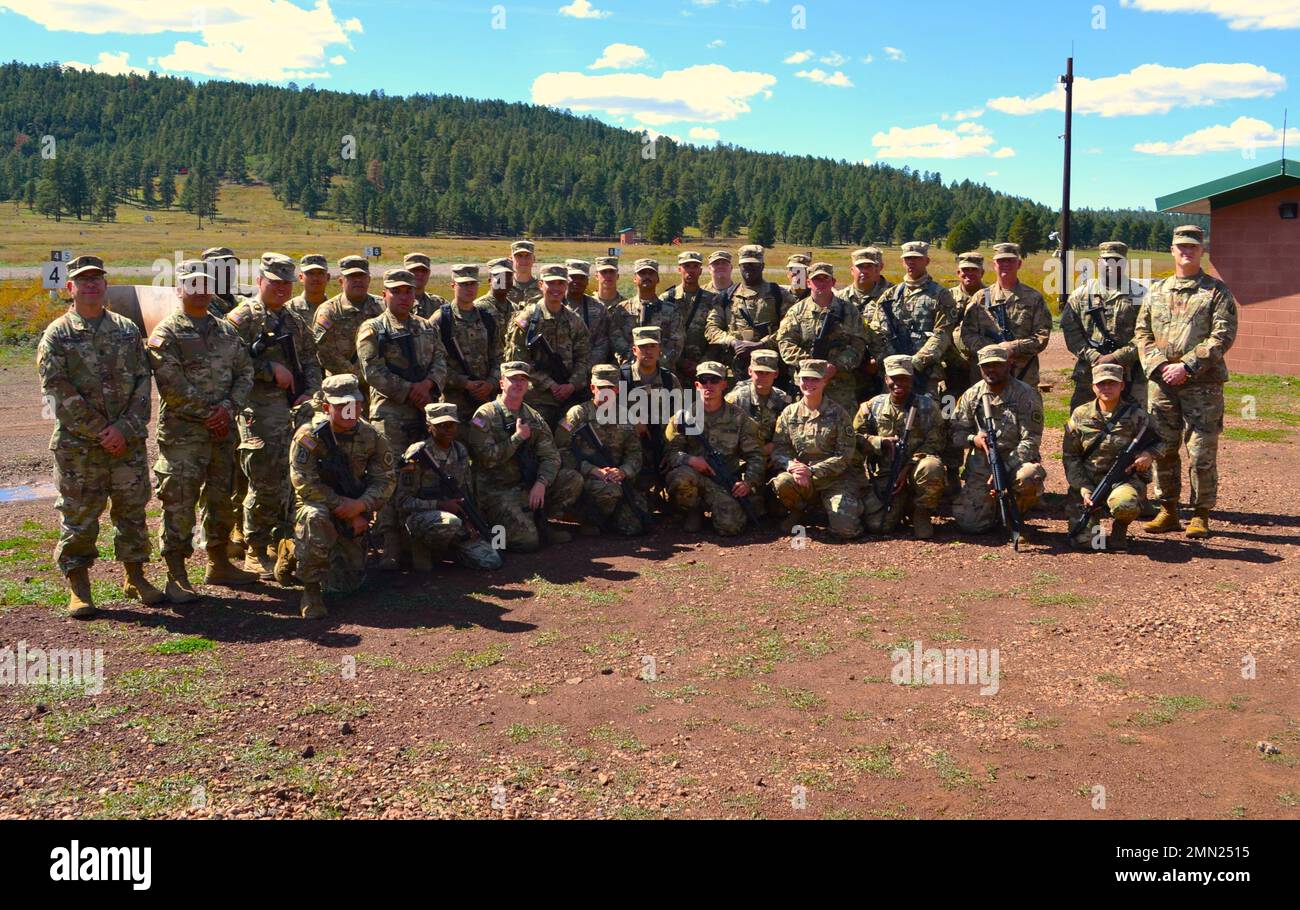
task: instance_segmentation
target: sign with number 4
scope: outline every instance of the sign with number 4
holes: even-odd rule
[[[60,290],[65,286],[67,279],[66,274],[67,266],[64,262],[51,260],[42,270],[42,287],[47,290]]]

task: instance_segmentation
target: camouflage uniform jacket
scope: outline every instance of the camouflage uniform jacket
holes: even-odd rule
[[[624,423],[604,424],[597,420],[597,406],[592,400],[571,407],[557,425],[554,437],[556,447],[560,451],[564,466],[575,469],[585,477],[592,471],[595,465],[584,459],[579,459],[574,449],[574,437],[584,425],[590,425],[597,436],[607,449],[612,459],[627,477],[636,477],[641,470],[642,458],[642,449],[639,437],[634,427]],[[578,448],[586,452],[592,448],[584,433],[578,440]]]
[[[803,399],[789,405],[778,418],[774,438],[775,446],[772,456],[773,469],[786,472],[791,462],[797,460],[810,467],[813,479],[814,488],[819,490],[839,479],[851,470],[856,460],[857,440],[849,416],[839,405],[824,397],[819,411],[813,411]]]
[[[511,412],[506,406],[502,397],[481,405],[469,422],[466,443],[472,455],[481,488],[497,491],[520,487],[523,482],[516,454],[521,446],[531,449],[538,461],[538,480],[548,487],[555,479],[560,469],[560,458],[551,431],[540,414],[526,403],[521,404],[519,412]],[[514,430],[518,418],[526,419],[532,429],[528,440],[520,439]]]
[[[891,333],[886,311],[891,312],[899,332],[908,336],[908,342],[915,351],[913,364],[916,371],[924,371],[941,361],[950,344],[955,322],[955,306],[951,293],[927,274],[913,285],[906,280],[892,287],[875,301],[870,324],[877,349],[870,354],[882,363],[886,356],[905,353]]]
[[[687,413],[679,412],[665,430],[667,465],[671,468],[687,466],[690,458],[697,455],[703,457],[702,442],[717,451],[738,480],[743,480],[755,489],[763,483],[765,460],[762,453],[758,424],[739,407],[724,401],[716,412],[709,413],[700,406],[699,413],[703,415],[703,431],[696,434],[686,432]]]
[[[1111,432],[1103,437],[1108,422],[1116,415],[1103,413],[1095,400],[1081,405],[1073,411],[1067,423],[1064,434],[1062,462],[1069,486],[1077,490],[1094,490],[1121,452],[1144,432],[1151,420],[1144,408],[1127,403],[1121,403],[1120,408],[1125,412]],[[1149,472],[1129,474],[1128,481],[1136,480],[1144,484],[1150,477]],[[1157,442],[1149,450],[1158,457],[1161,443]],[[1090,447],[1094,447],[1085,459],[1084,452]]]
[[[294,351],[306,381],[306,389],[296,390],[295,398],[305,393],[311,398],[319,390],[322,378],[315,345],[306,323],[286,307],[282,307],[278,313],[273,312],[258,298],[245,299],[227,318],[250,351],[254,341],[269,331],[282,336],[286,331],[292,334]],[[271,344],[260,355],[252,358],[254,384],[244,404],[245,408],[270,404],[278,400],[288,405],[286,391],[276,384],[273,364],[277,363],[292,371],[296,368],[280,344]]]
[[[370,294],[360,304],[353,304],[341,293],[329,299],[317,308],[312,328],[312,333],[321,365],[326,375],[332,375],[349,373],[360,376],[361,370],[356,348],[357,333],[363,323],[382,314],[385,310],[384,301]]]
[[[407,401],[412,386],[425,378],[434,380],[433,400],[437,400],[438,392],[446,381],[447,367],[446,353],[436,329],[425,319],[412,315],[403,322],[386,309],[383,314],[365,322],[357,334],[356,345],[365,381],[371,388],[370,414],[372,419],[390,417],[412,422],[423,421],[423,409]],[[410,361],[399,339],[410,335],[414,361]],[[421,378],[405,378],[398,372],[407,372],[408,376]]]
[[[147,352],[159,392],[160,404],[157,438],[160,443],[187,440],[206,443],[211,437],[204,423],[215,405],[223,406],[232,418],[239,413],[253,386],[253,367],[249,353],[232,324],[210,315],[197,320],[177,309],[156,326],[147,343]]]
[[[950,438],[953,448],[964,449],[971,445],[970,439],[983,429],[984,421],[981,399],[988,394],[998,433],[999,450],[1002,454],[1015,457],[1019,463],[1039,462],[1041,441],[1044,425],[1041,401],[1036,390],[1011,376],[1001,394],[993,396],[984,380],[977,381],[958,400],[950,425]]]
[[[897,406],[887,392],[874,397],[860,406],[854,419],[853,426],[861,441],[864,453],[870,456],[869,463],[873,466],[872,477],[887,472],[893,456],[892,450],[882,444],[882,439],[901,435],[906,424],[907,411],[914,405],[917,410],[906,442],[912,462],[926,455],[942,458],[947,442],[945,436],[946,424],[939,407],[929,395],[914,392],[903,406]]]
[[[305,505],[316,505],[331,511],[342,503],[344,496],[325,483],[320,477],[320,461],[329,454],[328,440],[334,440],[343,453],[353,477],[367,484],[361,496],[369,513],[378,512],[392,495],[396,484],[393,456],[383,435],[369,422],[359,419],[351,433],[334,433],[326,416],[317,416],[312,422],[299,428],[293,437],[290,455],[290,477],[298,502]]]
[[[1203,272],[1184,280],[1174,275],[1152,284],[1139,313],[1134,339],[1139,349],[1143,372],[1149,377],[1156,378],[1163,363],[1181,361],[1189,371],[1188,383],[1225,383],[1228,377],[1224,356],[1236,339],[1238,327],[1238,305],[1224,282]]]

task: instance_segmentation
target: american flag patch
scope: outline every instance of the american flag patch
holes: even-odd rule
[[[322,312],[318,312],[316,320],[316,325],[321,329],[326,330],[330,328],[332,323],[331,322],[327,315]]]
[[[310,451],[314,451],[317,446],[317,439],[310,433],[305,433],[300,439],[300,445]]]
[[[567,419],[563,420],[558,424],[567,431],[573,431],[573,425],[571,421]]]
[[[247,318],[248,312],[240,307],[229,314],[228,319],[233,323],[237,325],[241,324]]]
[[[471,423],[481,429],[486,429],[487,424],[485,418],[481,416],[476,416],[472,419]]]
[[[157,349],[161,347],[163,343],[163,340],[155,334],[150,336],[147,342],[148,347]]]

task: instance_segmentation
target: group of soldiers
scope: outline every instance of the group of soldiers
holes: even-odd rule
[[[620,294],[617,258],[586,260],[536,266],[533,242],[519,239],[508,257],[451,267],[450,300],[428,292],[430,257],[414,252],[382,276],[382,297],[372,294],[368,259],[349,255],[338,262],[339,293],[329,297],[330,266],[323,255],[262,255],[253,294],[236,295],[234,252],[217,247],[175,269],[179,306],[143,340],[132,321],[107,309],[105,263],[86,255],[69,264],[70,308],[44,331],[36,361],[57,422],[52,440],[62,528],[54,559],[69,583],[71,616],[94,616],[89,578],[102,510],[109,504],[128,595],[149,604],[198,600],[186,568],[197,537],[208,552],[204,583],[236,586],[268,581],[302,586],[301,616],[325,617],[324,591],[355,591],[373,555],[381,571],[426,571],[445,558],[478,570],[500,567],[502,555],[569,541],[571,521],[583,535],[647,533],[656,513],[677,515],[686,531],[735,535],[771,516],[790,534],[821,521],[840,540],[909,526],[923,540],[946,502],[960,531],[977,534],[1019,520],[1042,496],[1046,474],[1039,449],[1044,425],[1038,363],[1053,322],[1043,296],[1019,280],[1021,252],[1012,242],[994,245],[992,282],[978,253],[960,254],[956,287],[947,288],[930,275],[928,243],[902,245],[903,281],[886,282],[880,248],[853,251],[850,282],[837,289],[834,265],[793,255],[786,285],[765,280],[762,246],[730,251],[678,254],[678,283],[661,294],[659,262],[637,258],[633,296]],[[1077,514],[1070,536],[1079,547],[1123,549],[1129,524],[1147,507],[1149,533],[1179,530],[1180,445],[1187,443],[1193,513],[1186,535],[1205,538],[1217,490],[1216,452],[1223,416],[1224,355],[1236,337],[1236,305],[1226,285],[1202,271],[1203,232],[1187,225],[1174,233],[1175,275],[1145,286],[1125,276],[1125,244],[1102,244],[1098,275],[1072,293],[1060,319],[1067,346],[1078,357],[1062,459]],[[163,591],[148,580],[146,439],[153,379],[160,398],[154,485],[163,510],[159,542],[168,573]]]

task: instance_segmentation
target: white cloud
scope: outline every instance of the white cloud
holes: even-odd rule
[[[588,0],[573,0],[571,4],[559,8],[559,12],[565,16],[582,19],[599,19],[608,18],[611,14],[610,12],[594,8]]]
[[[670,139],[679,144],[683,141],[679,135],[662,133],[649,127],[635,127],[628,130],[640,136],[648,135],[651,139],[656,140],[661,137]]]
[[[971,108],[973,109],[960,110],[950,114],[945,113],[941,115],[941,119],[946,121],[949,120],[959,122],[979,118],[984,114],[984,108]]]
[[[814,52],[811,50],[797,51],[792,53],[783,60],[784,63],[797,65],[804,63],[811,59]]]
[[[841,66],[850,59],[836,51],[831,51],[826,55],[819,58],[820,62],[828,66],[835,67]]]
[[[819,68],[797,71],[794,75],[799,78],[803,78],[813,82],[838,87],[854,87],[852,81],[841,71],[837,71],[830,75]]]
[[[649,59],[647,53],[643,48],[633,45],[622,43],[616,43],[606,46],[600,58],[587,68],[592,69],[608,68],[617,69],[622,69],[634,67],[645,62]]]
[[[647,124],[663,124],[681,120],[709,123],[731,120],[751,110],[748,99],[757,94],[768,94],[777,79],[768,73],[733,70],[717,63],[664,72],[658,76],[636,73],[590,75],[578,72],[555,72],[542,74],[533,81],[530,99],[537,104],[580,111],[604,110],[611,115],[630,115]]]
[[[694,127],[690,129],[688,134],[690,138],[705,141],[715,141],[719,139],[720,135],[719,131],[713,128]]]
[[[118,53],[102,52],[98,55],[97,63],[89,64],[76,61],[70,61],[63,63],[64,67],[113,75],[134,74],[145,75],[150,71],[127,64],[129,52],[123,51]]]
[[[893,127],[886,132],[876,132],[870,141],[876,148],[875,158],[937,158],[950,159],[972,157],[984,157],[1005,158],[1014,156],[1015,152],[1009,147],[994,148],[996,141],[987,128],[978,123],[964,123],[955,130],[948,130],[935,123],[911,128]]]
[[[874,55],[868,54],[861,59],[864,64],[870,64],[874,62]]]
[[[1109,116],[1163,114],[1176,107],[1210,106],[1219,101],[1273,96],[1286,88],[1286,78],[1259,65],[1243,63],[1228,64],[1202,63],[1187,68],[1171,67],[1155,64],[1143,64],[1127,73],[1094,79],[1075,77],[1073,107],[1076,113]],[[1064,110],[1064,89],[1060,85],[1051,91],[1031,98],[1012,96],[990,99],[986,106],[1004,113],[1024,115],[1053,110]]]
[[[986,172],[986,176],[990,177],[994,177],[999,176],[999,172],[995,170],[991,170]]]
[[[342,55],[336,55],[331,57],[329,61],[331,65],[343,65],[347,62],[346,58]]]
[[[1300,2],[1296,0],[1250,0],[1249,4],[1241,0],[1123,0],[1122,5],[1149,12],[1209,13],[1228,22],[1229,27],[1234,30],[1290,29],[1300,28]]]
[[[707,44],[706,47],[710,49],[714,49],[721,48],[725,46],[725,40],[718,38],[720,39],[715,39]]]
[[[1215,125],[1192,132],[1172,142],[1155,141],[1136,143],[1132,150],[1145,154],[1161,156],[1187,156],[1213,152],[1236,151],[1264,147],[1277,147],[1283,144],[1282,130],[1262,120],[1243,116],[1227,125]],[[1300,130],[1289,128],[1288,133],[1293,142],[1300,138]]]
[[[883,49],[885,53],[890,61],[899,62],[905,61],[905,54],[902,50],[895,47],[885,46]]]

